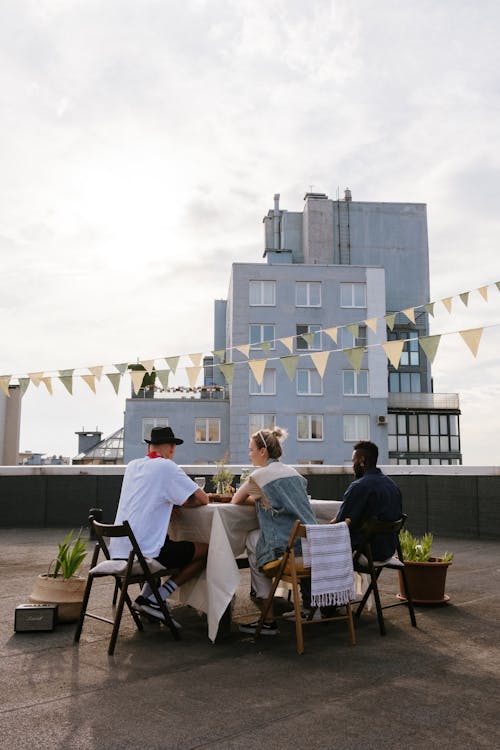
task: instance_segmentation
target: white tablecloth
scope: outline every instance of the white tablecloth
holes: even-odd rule
[[[235,558],[245,553],[245,544],[247,533],[259,526],[254,507],[227,503],[211,503],[197,508],[179,508],[172,516],[169,533],[172,539],[179,540],[201,541],[209,544],[207,567],[199,576],[180,587],[177,598],[180,603],[186,604],[206,613],[208,622],[208,635],[211,641],[215,641],[220,620],[234,596],[240,581],[240,574]],[[332,519],[340,506],[340,502],[312,500],[311,503],[319,523],[325,523]]]

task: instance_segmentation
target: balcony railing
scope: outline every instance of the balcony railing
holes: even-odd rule
[[[455,393],[388,393],[388,408],[440,409],[459,410],[459,395]]]

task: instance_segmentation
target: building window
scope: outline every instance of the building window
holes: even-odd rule
[[[321,307],[321,282],[296,282],[295,289],[295,304],[299,307]]]
[[[149,440],[151,436],[151,430],[155,427],[164,427],[169,426],[169,422],[168,418],[156,417],[158,418],[144,418],[142,421],[142,440]]]
[[[323,391],[322,380],[318,372],[314,369],[298,369],[296,375],[297,395],[322,395]]]
[[[251,349],[262,349],[261,342],[269,342],[270,346],[270,349],[275,349],[275,326],[272,324],[251,324],[249,328],[249,340]]]
[[[318,324],[296,324],[296,350],[321,350],[322,346],[321,332],[322,326]],[[305,334],[313,334],[311,344],[302,337]]]
[[[458,420],[457,415],[437,414],[390,414],[388,421],[388,450],[394,452],[398,451],[420,453],[444,453],[460,451],[460,442],[458,432]]]
[[[344,415],[343,420],[343,440],[349,442],[356,442],[362,440],[369,440],[369,415]]]
[[[323,415],[299,414],[297,417],[297,440],[323,440]]]
[[[353,370],[343,370],[343,395],[349,396],[362,395],[368,395],[368,370],[360,370],[358,373]]]
[[[266,429],[273,430],[276,425],[276,418],[274,414],[249,414],[249,437],[260,430]]]
[[[340,283],[340,289],[341,307],[356,308],[366,308],[366,283]]]
[[[276,369],[266,369],[261,383],[259,386],[251,370],[249,373],[249,391],[250,395],[276,395]]]
[[[412,392],[417,393],[421,392],[421,376],[419,372],[415,373],[403,372],[389,372],[389,392],[397,392],[408,393]]]
[[[195,443],[220,443],[220,419],[216,418],[195,418]]]
[[[275,306],[276,302],[276,282],[273,280],[251,280],[249,283],[249,302],[250,306]]]
[[[388,333],[388,340],[404,339],[408,339],[404,344],[400,360],[400,366],[407,367],[418,367],[420,363],[419,343],[418,342],[419,331],[415,330],[399,329]]]
[[[342,349],[346,349],[356,347],[365,347],[367,343],[367,327],[364,325],[358,325],[358,336],[355,338],[351,332],[345,327],[340,328],[340,345]]]

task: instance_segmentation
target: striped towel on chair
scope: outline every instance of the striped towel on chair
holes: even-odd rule
[[[311,606],[325,606],[344,605],[356,598],[351,544],[348,526],[344,521],[338,524],[306,525],[307,539],[302,540],[304,566],[311,567]]]

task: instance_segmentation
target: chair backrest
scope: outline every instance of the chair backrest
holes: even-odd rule
[[[130,525],[128,521],[124,520],[121,524],[106,524],[98,522],[91,516],[90,520],[96,535],[97,541],[97,545],[103,552],[106,558],[110,559],[109,550],[105,538],[121,538],[128,537],[131,544],[131,553],[140,563],[142,567],[147,566],[143,555]]]
[[[407,518],[407,514],[403,514],[401,518],[395,521],[389,521],[381,520],[375,517],[367,519],[362,525],[360,530],[365,542],[370,540],[375,534],[399,534]]]

